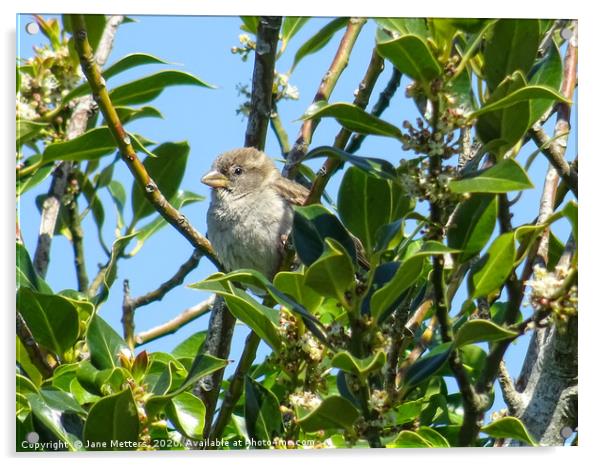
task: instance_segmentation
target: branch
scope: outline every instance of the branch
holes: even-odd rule
[[[136,347],[174,333],[187,324],[204,315],[213,307],[216,297],[214,294],[210,298],[187,309],[171,320],[165,323],[143,332],[141,332],[134,337],[134,342]]]
[[[351,18],[348,23],[346,30],[342,38],[337,51],[331,64],[328,70],[323,77],[312,102],[312,105],[320,101],[327,101],[330,97],[335,86],[340,76],[348,63],[351,51],[362,28],[366,21],[366,18]],[[319,122],[318,120],[305,120],[303,123],[296,141],[288,155],[286,163],[283,169],[283,175],[290,179],[294,178],[298,170],[298,164],[302,161],[306,154],[314,132]]]
[[[499,368],[498,378],[500,385],[503,398],[507,405],[511,416],[516,416],[519,411],[523,409],[523,401],[521,395],[517,390],[504,362],[500,361]]]
[[[290,145],[288,135],[285,130],[279,115],[275,102],[272,107],[272,112],[270,116],[270,125],[277,139],[280,146],[282,155],[286,157],[286,156],[290,150]]]
[[[251,108],[245,138],[245,145],[263,149],[272,107],[272,95],[275,61],[278,42],[278,32],[282,21],[282,17],[260,17],[257,33],[257,44],[256,48],[251,96]],[[222,298],[218,298],[214,306],[211,315],[207,337],[201,349],[202,352],[224,359],[229,356],[233,330],[236,320],[228,310]],[[206,407],[204,437],[209,437],[224,372],[223,368],[200,380],[194,388],[194,393],[202,400]]]
[[[216,267],[221,268],[209,241],[192,226],[186,217],[173,207],[163,195],[138,158],[127,133],[123,127],[109,96],[105,81],[101,74],[100,68],[94,60],[93,53],[87,38],[87,31],[83,15],[71,15],[74,32],[74,41],[83,71],[86,77],[107,125],[116,143],[122,158],[138,184],[142,189],[146,198],[160,215],[188,240],[194,247],[202,250],[203,252]]]
[[[365,110],[368,103],[376,82],[382,71],[384,66],[384,60],[374,48],[368,67],[364,76],[358,87],[358,91],[354,99],[353,104]],[[328,157],[321,168],[317,173],[309,194],[304,205],[309,205],[318,202],[331,176],[344,163],[336,157]],[[350,131],[343,127],[336,136],[333,146],[340,149],[344,149],[352,134]]]
[[[59,163],[54,171],[51,186],[42,207],[41,222],[37,245],[34,257],[34,267],[39,276],[46,277],[52,241],[62,197],[64,195],[68,176],[73,166],[73,162],[65,161]],[[78,100],[73,111],[68,124],[66,135],[67,141],[76,138],[86,131],[89,117],[92,112],[93,102],[91,96],[85,96]],[[110,17],[105,26],[94,60],[101,66],[105,63],[112,49],[116,30],[123,20],[123,16],[114,15]]]
[[[69,177],[69,186],[66,191],[71,193],[71,199],[66,207],[67,219],[67,225],[71,234],[72,240],[72,245],[74,253],[74,260],[79,292],[85,292],[88,287],[89,282],[85,265],[85,258],[83,240],[83,230],[81,226],[80,216],[78,206],[79,187],[77,179],[71,173]]]
[[[44,378],[45,379],[51,376],[53,372],[53,368],[48,363],[44,352],[37,343],[34,338],[21,315],[17,311],[16,322],[17,335],[21,341],[31,361]]]

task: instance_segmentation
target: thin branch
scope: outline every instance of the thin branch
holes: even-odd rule
[[[74,251],[74,260],[79,292],[86,292],[89,282],[86,270],[83,237],[84,233],[81,224],[78,206],[79,188],[76,177],[71,173],[69,177],[69,185],[67,189],[71,198],[66,207],[66,213],[67,225],[71,234],[73,251]]]
[[[39,276],[46,277],[50,256],[51,244],[58,216],[62,198],[65,192],[68,176],[71,171],[74,162],[65,161],[59,163],[54,171],[50,189],[42,207],[41,221],[38,241],[34,255],[34,267]],[[89,117],[92,112],[94,102],[90,96],[85,96],[77,101],[69,121],[66,134],[66,139],[71,140],[81,135],[86,131]],[[93,60],[101,67],[107,60],[112,48],[117,28],[123,21],[123,16],[116,15],[110,17],[106,24],[97,50]]]
[[[503,398],[507,405],[511,416],[515,416],[523,409],[523,401],[521,395],[517,390],[505,364],[502,360],[499,366],[498,380],[499,380]]]
[[[340,76],[348,63],[350,54],[362,28],[366,22],[366,18],[350,18],[346,29],[333,60],[329,68],[323,77],[311,105],[321,101],[327,101],[330,97],[335,86]],[[320,121],[311,119],[304,121],[296,141],[288,155],[286,164],[283,170],[283,175],[293,180],[298,170],[298,165],[303,159],[306,154],[314,132],[319,122]]]
[[[274,103],[272,107],[272,112],[270,116],[270,125],[277,139],[283,156],[286,157],[286,156],[290,150],[290,145],[288,135],[283,125],[275,103]]]
[[[21,341],[31,361],[44,378],[44,379],[49,377],[53,374],[53,369],[48,362],[42,349],[37,343],[34,338],[21,315],[17,311],[16,321],[17,336]]]
[[[123,293],[124,295],[122,307],[122,316],[121,323],[122,321],[124,339],[130,349],[134,350],[135,342],[134,336],[135,332],[135,324],[134,317],[135,309],[132,305],[132,301],[130,297],[130,291],[129,282],[126,278],[123,283]]]
[[[233,375],[226,393],[217,418],[210,434],[209,441],[213,440],[220,439],[230,419],[235,406],[239,399],[242,393],[244,385],[244,379],[252,365],[255,358],[257,349],[261,340],[254,331],[251,331],[247,337],[241,357]]]
[[[213,294],[210,298],[187,309],[174,318],[167,322],[151,329],[137,334],[134,338],[135,345],[136,347],[174,333],[184,326],[209,312],[213,306],[216,298]]]
[[[359,85],[357,93],[354,99],[353,104],[363,109],[367,106],[376,82],[382,71],[384,66],[384,60],[374,48],[368,67],[364,76]],[[331,176],[343,163],[341,160],[335,157],[328,157],[321,168],[317,173],[309,194],[305,202],[306,205],[312,204],[318,202]],[[340,149],[344,149],[352,134],[350,131],[343,127],[336,136],[333,146]]]
[[[208,258],[216,267],[221,268],[208,239],[199,233],[190,223],[187,218],[168,202],[155,183],[138,157],[131,143],[131,139],[123,127],[109,96],[105,81],[98,66],[94,60],[93,52],[87,38],[87,31],[83,15],[71,15],[74,32],[74,41],[83,71],[91,88],[92,92],[123,159],[138,185],[142,188],[146,198],[159,213],[163,217],[195,247],[201,249]]]
[[[255,52],[255,56],[251,98],[251,108],[245,138],[245,144],[260,149],[264,148],[266,135],[272,108],[272,93],[275,63],[278,41],[278,32],[282,21],[282,17],[260,17],[257,33],[257,46]],[[212,310],[207,337],[201,349],[202,352],[224,359],[229,356],[233,330],[236,320],[228,310],[222,298],[218,298]],[[223,368],[200,380],[194,388],[194,392],[203,402],[206,407],[204,437],[209,437],[223,377]]]

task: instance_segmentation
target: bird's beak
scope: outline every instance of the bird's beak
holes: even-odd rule
[[[229,188],[229,181],[227,177],[221,173],[215,170],[213,170],[206,174],[201,180],[202,183],[207,185],[213,188]]]

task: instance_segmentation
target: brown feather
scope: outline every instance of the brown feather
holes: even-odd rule
[[[309,190],[300,184],[280,176],[274,181],[273,186],[277,193],[287,201],[294,205],[302,206],[309,194]]]

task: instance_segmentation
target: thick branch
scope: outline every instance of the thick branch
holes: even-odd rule
[[[282,17],[261,17],[257,33],[257,45],[255,55],[251,100],[252,104],[245,139],[245,145],[263,149],[272,107],[272,90],[274,74],[275,58],[277,50],[279,29]],[[218,298],[212,310],[207,337],[201,351],[208,354],[224,359],[229,356],[233,331],[236,320],[228,310],[222,298]],[[194,392],[203,402],[206,408],[204,438],[209,436],[224,373],[223,369],[202,379],[195,387]]]
[[[71,15],[74,32],[74,40],[82,68],[108,127],[115,140],[122,158],[138,184],[142,188],[146,198],[160,214],[196,248],[201,249],[208,258],[219,268],[221,267],[207,238],[200,234],[190,223],[187,218],[168,202],[146,170],[143,164],[138,158],[127,133],[123,127],[109,96],[105,81],[98,66],[94,60],[93,53],[87,38],[87,32],[83,15]]]
[[[364,18],[351,18],[348,23],[347,27],[334,58],[328,70],[323,77],[320,85],[314,97],[312,105],[318,102],[328,100],[340,76],[348,63],[350,54],[362,28],[366,21]],[[306,154],[314,132],[320,120],[305,120],[296,141],[288,155],[286,164],[283,170],[283,175],[291,179],[294,178],[298,170],[298,165],[303,159]]]
[[[181,328],[196,319],[204,315],[213,307],[216,298],[214,294],[208,299],[185,310],[176,317],[165,323],[143,332],[141,332],[134,337],[135,346],[139,346],[150,342],[170,334],[174,333]]]

